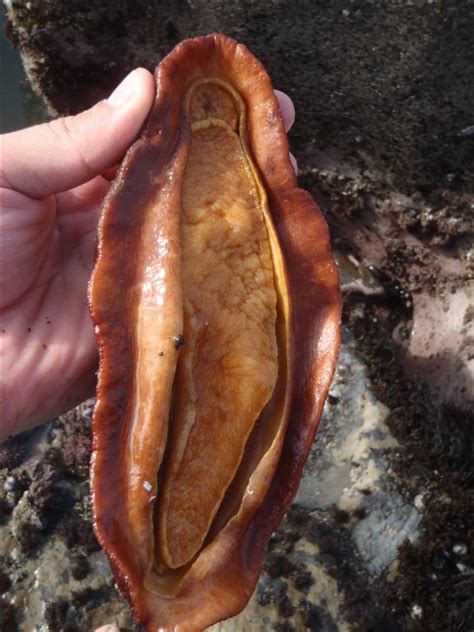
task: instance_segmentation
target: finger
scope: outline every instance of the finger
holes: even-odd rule
[[[296,176],[298,173],[298,166],[297,161],[295,157],[291,152],[289,155],[290,161],[293,167]]]
[[[294,123],[295,119],[295,108],[293,103],[290,97],[285,93],[278,90],[274,90],[275,94],[279,103],[280,108],[283,119],[286,133],[290,130]]]
[[[56,208],[58,214],[64,214],[81,212],[82,210],[86,210],[92,206],[100,206],[104,198],[110,187],[110,183],[104,176],[98,176],[91,180],[68,191],[56,195]]]
[[[152,105],[155,92],[155,84],[152,75],[146,69],[140,68],[129,74],[108,99],[100,102],[92,108],[75,116],[60,118],[45,124],[4,135],[2,153],[5,185],[32,197],[40,198],[75,187],[91,179],[120,161],[128,147],[136,137]]]
[[[121,165],[115,165],[105,170],[102,174],[102,176],[106,179],[111,182],[115,177],[117,173],[120,166]]]
[[[119,628],[114,624],[111,624],[102,626],[101,627],[96,629],[95,632],[120,632]]]
[[[81,185],[63,193],[56,195],[56,207],[58,226],[61,231],[61,237],[64,242],[69,239],[73,243],[77,243],[88,233],[95,233],[100,214],[100,209],[102,205],[104,197],[110,188],[110,182],[101,176],[97,177]],[[91,253],[91,261],[93,261],[93,253]]]

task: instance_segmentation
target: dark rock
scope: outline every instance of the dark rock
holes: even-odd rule
[[[11,580],[7,574],[2,570],[0,570],[0,594],[3,594],[9,590],[12,584]]]
[[[420,5],[408,0],[392,0],[355,6],[350,0],[316,3],[306,0],[295,5],[266,0],[254,5],[239,0],[228,4],[222,0],[195,0],[188,2],[151,3],[147,0],[126,4],[108,0],[83,0],[72,5],[64,0],[52,0],[47,3],[15,2],[10,12],[12,40],[21,48],[32,83],[55,110],[62,113],[77,112],[107,96],[128,71],[141,64],[153,70],[161,58],[182,38],[218,31],[243,41],[265,64],[278,87],[288,92],[297,104],[298,116],[292,139],[299,148],[315,137],[320,148],[333,148],[343,155],[360,152],[374,156],[376,162],[397,175],[397,184],[406,191],[428,190],[444,182],[451,189],[472,191],[474,137],[466,132],[473,125],[474,95],[472,88],[472,41],[474,33],[474,8],[470,2],[458,6],[450,2]]]
[[[87,575],[89,571],[89,564],[86,556],[78,555],[74,560],[71,567],[71,573],[74,579],[78,581],[84,579]]]
[[[14,606],[3,599],[0,599],[0,630],[8,630],[8,632],[15,632],[19,629],[17,623],[16,610]]]

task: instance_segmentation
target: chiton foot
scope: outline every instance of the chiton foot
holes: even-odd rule
[[[100,353],[99,377],[93,427],[92,480],[96,534],[108,554],[118,583],[133,605],[138,620],[153,630],[200,630],[243,609],[258,578],[267,541],[294,496],[334,370],[339,344],[340,292],[324,218],[308,194],[297,187],[280,112],[268,74],[245,47],[219,34],[181,42],[159,65],[156,72],[157,97],[140,139],[129,149],[104,205],[99,227],[98,255],[90,287],[90,302]]]

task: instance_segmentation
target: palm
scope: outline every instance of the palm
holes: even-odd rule
[[[94,258],[95,232],[100,204],[109,182],[99,177],[77,189],[41,200],[32,199],[14,191],[4,191],[2,242],[3,276],[0,299],[3,356],[2,369],[8,377],[7,382],[12,385],[6,393],[7,428],[14,425],[18,415],[28,415],[32,425],[53,415],[59,410],[66,410],[84,398],[92,391],[97,354],[87,304],[87,286]],[[17,411],[9,404],[9,400],[17,403]]]

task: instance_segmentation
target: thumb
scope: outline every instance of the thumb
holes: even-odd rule
[[[100,102],[92,108],[75,116],[59,118],[51,122],[4,135],[2,139],[2,174],[3,186],[20,192],[31,197],[40,198],[72,188],[86,182],[120,161],[128,147],[136,137],[152,105],[156,86],[151,73],[139,67],[127,76],[107,100]]]

